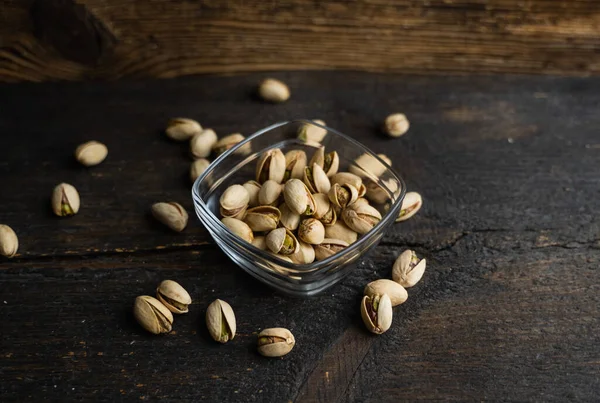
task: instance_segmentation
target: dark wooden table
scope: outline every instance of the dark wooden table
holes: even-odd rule
[[[347,73],[315,73],[280,74],[293,90],[292,100],[282,105],[263,104],[251,96],[260,75],[78,84],[20,84],[0,86],[0,222],[12,226],[21,238],[18,257],[0,260],[0,400],[111,401],[150,400],[304,402],[371,402],[410,400],[598,400],[600,388],[600,112],[600,79],[521,77],[418,77]],[[424,194],[424,207],[416,217],[392,228],[375,251],[346,279],[320,296],[306,300],[283,297],[245,274],[220,251],[193,214],[188,169],[187,144],[172,143],[161,132],[168,117],[191,116],[222,134],[237,131],[249,134],[271,123],[295,117],[320,118],[379,152],[386,153],[412,189]],[[385,335],[376,337],[364,331],[357,308],[366,282],[389,275],[394,258],[408,246],[429,259],[423,281],[409,291],[409,301],[396,309],[393,326]],[[146,334],[133,320],[130,309],[137,294],[151,294],[162,279],[174,279],[188,288],[194,300],[189,314],[177,317],[173,333],[159,337]],[[238,335],[232,343],[220,346],[210,340],[203,321],[206,306],[216,297],[230,301],[238,317]],[[282,359],[264,359],[255,352],[256,332],[271,326],[289,327],[298,341],[292,353]],[[191,214],[190,225],[182,234],[175,234],[150,219],[149,205],[162,200],[179,200]],[[75,217],[60,219],[51,214],[48,200],[53,186],[65,180],[79,188],[83,207]],[[76,145],[92,138],[106,143],[110,151],[104,164],[89,169],[79,166],[71,156]],[[398,110],[408,114],[412,129],[401,139],[384,138],[377,129],[384,116]]]

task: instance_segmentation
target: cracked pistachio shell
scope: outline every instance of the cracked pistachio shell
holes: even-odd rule
[[[238,219],[233,218],[229,217],[221,218],[221,222],[234,234],[249,243],[253,243],[254,237],[253,233],[250,227],[244,222]]]
[[[184,208],[179,203],[173,202],[160,202],[152,205],[151,211],[153,216],[160,222],[176,232],[180,232],[187,226],[188,220],[188,214]]]
[[[246,182],[242,185],[246,190],[248,192],[249,198],[248,206],[251,207],[255,207],[259,205],[258,196],[259,193],[261,188],[261,185],[257,182],[253,180],[251,180]]]
[[[318,219],[325,225],[333,225],[337,220],[337,215],[327,195],[322,193],[318,193],[313,195],[315,202],[315,210],[314,217]]]
[[[188,307],[192,302],[190,295],[181,285],[174,281],[170,280],[163,280],[156,289],[157,295],[157,299],[173,313],[182,314],[188,312]]]
[[[340,208],[344,208],[351,205],[355,203],[358,198],[359,198],[357,189],[352,185],[348,184],[344,184],[334,183],[328,193],[328,197],[332,204],[336,207]]]
[[[388,295],[385,294],[381,295],[376,295],[372,297],[368,296],[364,296],[361,303],[361,316],[365,325],[370,332],[377,334],[381,334],[387,331],[391,326],[393,315],[392,304]]]
[[[52,209],[57,216],[71,216],[77,213],[80,207],[80,198],[78,192],[72,185],[65,183],[61,183],[54,188],[51,200]]]
[[[287,85],[281,81],[276,79],[271,78],[267,78],[260,83],[258,91],[259,96],[264,100],[269,102],[278,103],[286,101],[290,96],[290,91]]]
[[[280,149],[270,149],[263,153],[257,162],[256,171],[256,182],[263,183],[270,180],[281,183],[284,177],[286,169],[286,162],[285,157]]]
[[[298,229],[298,236],[301,240],[305,242],[313,245],[317,245],[323,242],[325,235],[325,230],[323,224],[318,220],[314,218],[309,218],[302,220]]]
[[[297,229],[299,225],[301,217],[299,214],[289,208],[286,203],[282,203],[279,207],[281,214],[280,222],[287,230],[293,231]]]
[[[313,163],[311,167],[306,167],[304,175],[303,180],[305,184],[311,193],[326,193],[330,190],[331,186],[329,179],[323,170],[319,165]]]
[[[291,150],[285,154],[286,170],[283,181],[293,178],[298,179],[303,179],[304,173],[304,169],[307,164],[307,158],[306,153],[302,150]]]
[[[217,141],[213,146],[213,152],[218,156],[225,152],[234,147],[239,143],[246,139],[245,137],[239,133],[235,133],[226,136]],[[240,155],[248,155],[251,151],[251,143],[247,143],[235,152]]]
[[[412,250],[406,250],[398,257],[393,266],[392,275],[393,281],[406,288],[412,287],[419,282],[424,274],[426,266],[426,259],[419,259],[416,253]]]
[[[394,281],[387,279],[381,279],[372,282],[367,285],[364,290],[364,295],[371,297],[373,297],[376,295],[381,295],[385,294],[389,296],[392,306],[394,307],[403,303],[407,300],[408,294],[405,288],[401,285]]]
[[[357,206],[350,206],[342,211],[342,218],[348,227],[360,234],[364,234],[368,232],[381,221],[382,217],[378,210],[367,204],[361,204]]]
[[[409,129],[410,125],[408,119],[404,114],[400,113],[396,113],[388,116],[385,120],[383,127],[383,131],[387,134],[392,137],[399,137],[406,133]]]
[[[316,123],[317,125],[307,123],[301,126],[299,130],[298,137],[301,141],[308,143],[319,143],[323,140],[327,133],[327,129],[319,126],[326,126],[326,123],[322,120],[317,119],[313,119],[312,122]]]
[[[262,184],[262,185],[258,195],[258,199],[259,205],[268,205],[275,206],[279,204],[278,202],[282,192],[282,184],[272,180],[268,180]]]
[[[395,179],[391,178],[390,179],[381,181],[385,185],[388,190],[385,190],[379,183],[372,181],[369,182],[366,187],[366,198],[372,202],[379,204],[383,204],[389,200],[390,200],[390,194],[388,191],[395,196],[399,191],[398,183]]]
[[[350,172],[360,177],[379,178],[387,169],[376,157],[371,154],[365,153],[360,156],[354,160],[354,165],[350,166],[349,169]],[[383,154],[376,155],[386,163],[391,166],[391,161],[388,157]]]
[[[185,118],[172,118],[168,123],[167,127],[165,131],[167,136],[172,139],[178,141],[184,141],[190,139],[194,135],[202,131],[201,125],[196,121],[191,119]]]
[[[422,198],[420,194],[416,192],[408,192],[405,196],[402,203],[401,209],[398,218],[394,221],[399,222],[407,220],[413,216],[418,212],[422,205]]]
[[[206,313],[206,322],[209,333],[214,340],[221,343],[226,343],[234,338],[236,333],[236,319],[233,311],[230,305],[227,302],[217,299],[208,306]]]
[[[8,225],[0,224],[0,254],[9,258],[14,256],[17,252],[19,244],[17,235]]]
[[[346,242],[338,239],[333,239],[325,238],[322,243],[314,247],[315,255],[316,260],[323,260],[339,252],[345,248],[350,245]]]
[[[144,295],[137,297],[134,304],[133,314],[137,322],[146,330],[154,334],[169,333],[172,329],[173,317],[171,312],[158,300],[150,296]]]
[[[249,202],[249,195],[246,189],[242,185],[236,184],[228,187],[223,193],[220,198],[220,212],[223,217],[231,217],[240,218],[245,212]]]
[[[336,150],[325,154],[325,147],[323,146],[317,149],[313,155],[309,164],[311,166],[314,162],[321,167],[328,177],[332,177],[335,173],[336,174],[339,168],[339,156]]]
[[[267,250],[266,239],[266,237],[264,236],[256,236],[252,242],[252,246],[253,245],[259,249],[263,250]]]
[[[289,353],[293,348],[295,344],[295,339],[292,333],[288,329],[282,328],[272,328],[268,329],[265,329],[258,334],[258,352],[265,357],[280,357]]]
[[[339,183],[341,185],[349,184],[356,188],[358,193],[358,197],[362,197],[366,192],[366,188],[363,183],[361,178],[353,173],[347,172],[339,172],[331,177],[331,183],[332,187],[335,183]]]
[[[190,150],[193,157],[197,159],[200,158],[205,158],[209,156],[212,150],[213,146],[217,143],[218,139],[216,134],[213,129],[205,129],[198,133],[194,134],[190,141]]]
[[[108,151],[107,147],[102,143],[95,141],[89,141],[78,146],[75,151],[75,156],[78,162],[85,166],[94,166],[100,164],[107,157]]]
[[[245,216],[244,221],[252,230],[257,232],[270,231],[276,228],[282,215],[278,208],[271,206],[264,205],[248,209]]]
[[[315,208],[315,202],[312,195],[304,183],[298,179],[289,179],[284,186],[284,197],[286,205],[293,211],[301,215],[310,215],[314,214]]]
[[[193,183],[206,169],[207,169],[211,162],[204,158],[200,158],[192,162],[190,169],[190,177]]]
[[[357,239],[358,235],[355,231],[351,230],[342,220],[338,220],[336,223],[330,226],[325,226],[325,237],[329,238],[342,240],[350,244],[354,243]]]
[[[312,263],[315,259],[315,251],[312,245],[299,240],[299,247],[298,251],[291,255],[289,257],[293,263],[300,264],[308,264]]]
[[[285,228],[281,227],[270,231],[266,238],[266,243],[269,250],[276,254],[286,255],[290,255],[296,253],[299,249],[300,245],[293,233]]]

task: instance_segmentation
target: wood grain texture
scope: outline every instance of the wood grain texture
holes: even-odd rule
[[[496,400],[595,401],[600,380],[599,319],[600,206],[596,201],[600,193],[599,80],[590,78],[426,77],[326,72],[290,72],[275,75],[291,84],[292,98],[282,105],[260,103],[251,95],[262,75],[70,84],[12,84],[0,86],[0,173],[0,222],[12,225],[22,242],[17,258],[0,260],[0,319],[3,324],[0,346],[0,395],[2,401],[55,400],[131,401],[136,400],[256,402],[395,402],[405,400]],[[353,136],[377,152],[385,152],[411,188],[424,194],[424,208],[413,219],[392,228],[371,255],[364,258],[351,275],[319,297],[303,300],[283,297],[245,274],[220,252],[192,214],[187,168],[190,162],[185,145],[167,141],[161,131],[168,117],[189,115],[222,134],[239,130],[248,134],[275,121],[296,117],[322,118],[331,126]],[[409,291],[409,301],[396,309],[392,330],[378,338],[365,332],[357,312],[362,290],[367,281],[389,276],[393,260],[408,246],[429,259],[424,280]],[[175,332],[160,338],[148,335],[136,325],[129,311],[136,295],[153,293],[157,284],[168,277],[186,286],[194,300],[190,314],[175,318]],[[238,316],[238,335],[232,344],[221,346],[211,341],[202,323],[206,306],[216,297],[230,301]],[[266,360],[255,353],[256,333],[270,326],[288,326],[298,339],[295,349],[283,359]],[[151,202],[168,199],[179,201],[191,212],[190,226],[179,235],[156,224],[147,214]],[[64,220],[52,216],[48,205],[50,190],[60,180],[75,184],[83,196],[79,215]],[[71,155],[77,144],[94,138],[109,145],[108,160],[93,169],[78,166]],[[398,139],[388,139],[377,132],[380,122],[389,112],[404,111],[412,122],[410,132]]]
[[[222,2],[207,1],[161,0],[156,1],[74,0],[1,0],[0,8],[0,81],[27,81],[113,79],[124,77],[173,77],[191,74],[310,69],[334,69],[427,74],[506,73],[590,75],[600,73],[599,36],[600,11],[595,0],[562,1],[558,0],[471,0],[323,1],[296,0],[285,2],[275,2],[230,0]]]

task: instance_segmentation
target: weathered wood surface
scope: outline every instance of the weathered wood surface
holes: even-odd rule
[[[0,397],[2,401],[71,400],[131,401],[136,400],[256,402],[395,402],[403,400],[492,400],[597,401],[600,378],[600,271],[600,203],[600,114],[600,80],[564,78],[431,78],[348,73],[290,73],[278,75],[292,86],[292,100],[279,106],[260,103],[250,95],[260,76],[196,78],[102,84],[21,84],[0,86],[0,222],[13,226],[22,244],[17,258],[0,260]],[[394,226],[377,249],[344,281],[319,297],[303,300],[283,297],[243,273],[218,250],[193,215],[189,229],[173,235],[149,219],[148,206],[156,200],[177,199],[192,213],[185,146],[165,140],[160,131],[169,116],[192,116],[222,134],[233,131],[249,133],[275,121],[296,117],[318,117],[390,157],[411,188],[422,193],[426,201],[420,213],[404,224]],[[378,338],[363,331],[357,308],[365,282],[389,275],[395,257],[408,246],[429,259],[423,282],[409,290],[409,301],[396,309],[392,330]],[[135,295],[152,293],[158,282],[168,277],[181,282],[195,298],[190,314],[176,318],[174,334],[152,338],[136,325],[129,312]],[[225,347],[211,342],[203,324],[204,309],[216,296],[230,302],[238,315],[238,337]],[[297,336],[297,347],[284,359],[266,360],[255,353],[256,332],[271,326],[286,326]],[[65,180],[82,190],[82,210],[70,219],[53,218],[47,204],[52,187]],[[110,157],[101,165],[87,170],[72,162],[73,147],[90,138],[107,143]],[[387,139],[376,130],[386,113],[403,110],[411,119],[411,132],[399,139]]]
[[[596,0],[563,1],[559,0],[464,0],[322,1],[295,0],[284,2],[267,2],[260,0],[197,1],[169,0],[147,1],[89,0],[0,0],[0,81],[32,81],[110,79],[125,77],[172,77],[191,74],[310,69],[342,69],[425,74],[456,73],[515,73],[587,75],[600,73],[599,36],[600,9]]]

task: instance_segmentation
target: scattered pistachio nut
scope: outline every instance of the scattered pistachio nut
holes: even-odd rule
[[[298,138],[302,141],[311,144],[321,143],[326,135],[328,130],[323,127],[327,125],[323,120],[313,119],[312,122],[317,124],[307,123],[303,124],[299,129]]]
[[[52,208],[54,212],[57,216],[71,216],[77,213],[80,207],[80,199],[79,194],[76,189],[72,185],[65,183],[61,183],[54,188],[51,200]]]
[[[184,118],[174,118],[169,121],[166,129],[166,133],[168,137],[174,140],[179,141],[189,140],[193,135],[202,131],[201,125],[196,121],[192,119]]]
[[[144,295],[137,297],[134,304],[133,314],[138,323],[146,330],[154,334],[169,333],[172,329],[173,317],[171,312],[158,300],[150,296]]]
[[[406,133],[409,129],[410,125],[408,119],[404,114],[400,113],[396,113],[388,116],[385,120],[383,129],[385,133],[392,137],[399,137]]]
[[[261,185],[257,182],[253,180],[252,180],[245,182],[242,186],[245,188],[248,193],[249,197],[248,206],[251,207],[255,207],[259,205],[258,196],[259,193],[261,188]]]
[[[325,230],[323,224],[318,220],[314,218],[308,218],[303,220],[302,220],[298,229],[298,237],[303,241],[309,244],[317,245],[323,242],[325,234]]]
[[[258,194],[258,201],[259,205],[266,205],[275,206],[279,204],[279,200],[282,192],[282,185],[274,180],[268,180],[263,183],[260,190]]]
[[[266,101],[276,103],[284,102],[290,98],[290,91],[287,85],[281,81],[276,79],[271,78],[267,78],[260,83],[259,87],[258,92],[261,98]]]
[[[334,255],[350,245],[342,240],[325,238],[322,242],[314,247],[315,256],[316,260],[323,260],[329,257]]]
[[[306,153],[302,150],[291,150],[285,154],[286,169],[283,180],[284,182],[292,178],[299,179],[303,179],[304,173],[304,169],[307,164],[307,158]]]
[[[234,338],[236,333],[236,319],[232,308],[228,303],[219,299],[217,299],[208,306],[206,313],[206,323],[211,337],[216,341],[222,343],[226,343]]]
[[[424,274],[426,266],[426,259],[419,259],[416,253],[412,250],[406,250],[398,257],[393,266],[392,275],[393,280],[402,286],[406,288],[412,287],[419,282]]]
[[[298,179],[289,179],[284,186],[284,197],[286,205],[293,211],[301,215],[310,215],[314,214],[315,208],[315,202],[312,195],[304,183]]]
[[[364,295],[372,297],[385,294],[389,296],[393,308],[394,307],[403,303],[407,300],[408,294],[405,288],[397,282],[387,279],[380,279],[367,284],[364,290]]]
[[[107,157],[108,151],[106,145],[96,141],[89,141],[78,146],[75,151],[75,159],[83,165],[88,167],[97,165],[101,163]]]
[[[193,183],[199,176],[201,176],[208,167],[210,165],[210,161],[204,158],[200,158],[192,162],[190,169],[190,177]]]
[[[329,238],[342,240],[349,244],[354,243],[358,237],[358,233],[352,230],[341,220],[337,220],[336,223],[330,226],[325,226],[325,237]]]
[[[213,152],[218,156],[222,154],[230,149],[234,147],[239,143],[245,140],[245,138],[242,134],[238,133],[234,133],[226,136],[222,138],[215,143],[213,147]],[[247,143],[238,149],[235,153],[242,155],[248,155],[251,151],[251,143]]]
[[[348,227],[360,234],[366,234],[380,222],[382,218],[378,210],[368,204],[361,204],[349,206],[342,211],[342,218]]]
[[[193,135],[190,141],[190,149],[192,156],[196,159],[209,157],[212,149],[218,140],[216,133],[213,129],[205,129]]]
[[[294,234],[290,231],[285,228],[281,227],[270,231],[266,237],[266,244],[269,250],[276,254],[286,255],[290,255],[295,253],[299,251],[300,246],[298,241]]]
[[[293,263],[300,264],[308,264],[312,263],[315,259],[315,250],[312,245],[299,240],[299,247],[298,251],[291,255],[289,257]]]
[[[220,220],[232,233],[249,243],[253,243],[254,239],[253,231],[251,229],[246,223],[238,219],[230,217],[225,217]]]
[[[249,196],[248,192],[244,186],[237,184],[235,184],[228,187],[223,193],[220,198],[220,212],[223,217],[243,218],[249,203]]]
[[[398,218],[394,221],[399,222],[407,220],[413,216],[418,212],[422,205],[422,198],[420,194],[416,192],[408,192],[405,196],[402,203],[401,209]]]
[[[0,224],[0,255],[10,258],[14,256],[17,252],[19,244],[17,235],[9,225]]]
[[[180,232],[187,226],[188,220],[188,215],[186,211],[179,203],[173,202],[160,202],[152,205],[151,211],[153,216],[160,222],[176,232]]]
[[[263,205],[254,207],[247,210],[244,221],[253,231],[260,232],[274,230],[277,226],[282,215],[279,209],[275,207],[266,205]]]
[[[258,336],[258,352],[265,357],[280,357],[289,353],[293,348],[295,344],[295,339],[292,333],[288,329],[282,328],[272,328],[268,329],[265,329],[260,332]]]
[[[393,315],[392,304],[388,295],[384,294],[382,295],[368,296],[364,296],[361,303],[361,316],[365,325],[370,332],[377,334],[381,334],[387,331],[391,326]]]
[[[174,281],[170,280],[163,280],[156,289],[157,294],[157,298],[169,311],[178,314],[188,313],[188,307],[192,302],[190,295],[181,285]]]
[[[286,160],[284,155],[280,149],[270,149],[263,153],[257,162],[256,171],[256,181],[261,184],[269,180],[271,180],[277,183],[281,183],[284,178],[286,170]]]

